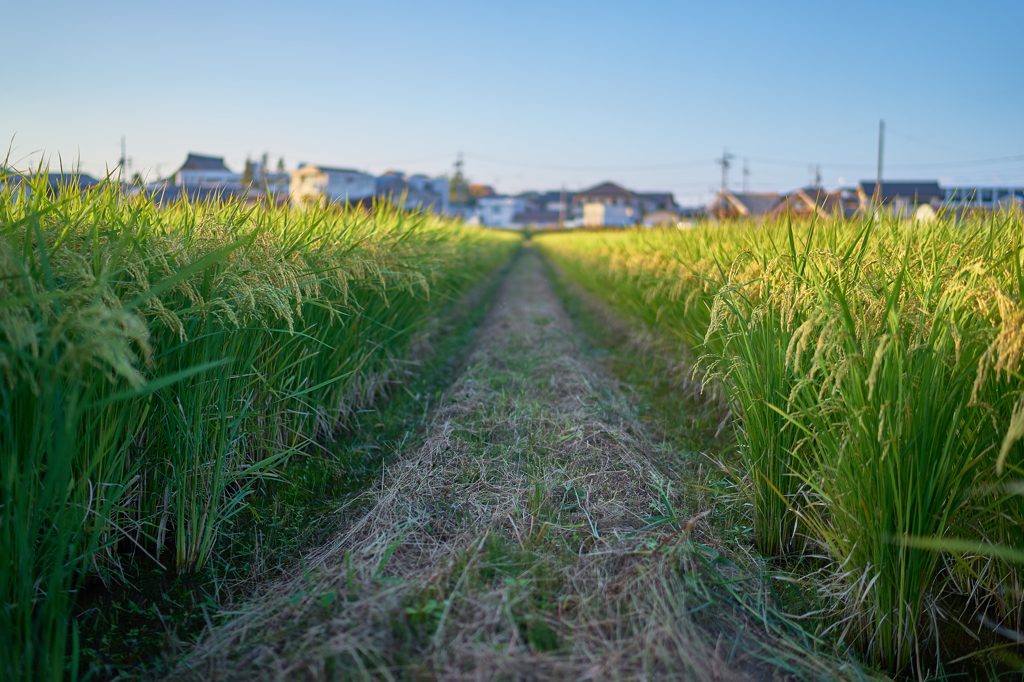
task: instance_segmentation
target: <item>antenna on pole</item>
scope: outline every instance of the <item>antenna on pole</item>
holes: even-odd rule
[[[724,194],[727,186],[727,174],[731,161],[735,156],[729,153],[724,148],[722,158],[716,159],[716,163],[722,166],[721,193]]]
[[[559,202],[559,216],[558,227],[561,228],[564,226],[566,210],[565,199],[566,192],[565,191],[565,184],[563,183],[561,187],[560,197]]]
[[[879,125],[878,150],[877,163],[876,188],[876,199],[880,201],[881,197],[883,173],[883,162],[884,140],[885,125],[884,120],[880,120]]]
[[[119,178],[122,183],[127,182],[127,169],[126,164],[127,160],[126,155],[126,140],[124,134],[121,137],[121,155],[119,161]]]
[[[748,191],[748,180],[750,172],[749,169],[748,159],[744,159],[743,172],[743,183],[742,185],[744,194]]]

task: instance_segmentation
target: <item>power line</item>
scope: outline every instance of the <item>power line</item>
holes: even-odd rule
[[[696,167],[716,163],[712,160],[698,160],[670,163],[639,165],[611,166],[574,166],[543,164],[471,154],[466,154],[468,158],[494,163],[517,166],[528,168],[547,170],[592,171],[623,171],[646,170],[666,170],[679,168]]]

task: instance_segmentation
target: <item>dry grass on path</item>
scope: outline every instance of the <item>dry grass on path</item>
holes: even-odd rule
[[[783,679],[831,674],[826,663],[810,659],[781,641],[747,634],[759,625],[740,609],[701,609],[708,596],[700,588],[702,566],[690,540],[701,535],[702,523],[683,518],[644,530],[646,518],[667,513],[665,491],[669,482],[651,463],[654,450],[628,404],[604,372],[579,354],[573,327],[554,294],[538,257],[526,248],[500,290],[465,370],[434,417],[424,445],[388,468],[378,487],[362,496],[367,511],[333,542],[306,558],[304,571],[272,585],[268,592],[207,636],[178,670],[178,677],[196,679],[652,679]]]

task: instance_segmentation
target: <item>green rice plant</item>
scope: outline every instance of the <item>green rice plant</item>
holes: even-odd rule
[[[931,224],[885,218],[793,224],[786,220],[758,225],[707,227],[698,230],[540,236],[541,249],[625,313],[678,338],[693,339],[695,325],[706,335],[694,348],[730,395],[740,422],[740,453],[754,509],[757,547],[766,555],[793,546],[794,530],[813,551],[823,550],[832,560],[831,572],[820,574],[825,592],[834,596],[834,631],[873,661],[894,670],[921,664],[923,650],[931,646],[944,595],[956,593],[972,601],[979,612],[995,605],[1001,623],[1020,622],[1022,601],[1020,566],[992,554],[952,558],[900,538],[981,537],[996,547],[1016,548],[1023,541],[1021,497],[1006,492],[1007,481],[1021,476],[1024,427],[1022,227],[1024,218],[1018,210],[954,220],[942,217]],[[623,300],[649,310],[633,313]],[[709,312],[695,315],[693,301]],[[702,248],[715,243],[711,259]],[[612,286],[630,291],[606,292]]]
[[[329,438],[350,413],[379,397],[386,386],[403,380],[399,365],[411,342],[442,304],[459,296],[509,258],[520,242],[518,235],[471,229],[423,214],[407,214],[389,207],[304,212],[209,202],[160,208],[144,196],[125,196],[109,184],[82,193],[67,187],[52,196],[38,171],[32,179],[5,172],[0,178],[0,424],[0,557],[0,674],[6,679],[56,679],[64,676],[72,595],[81,577],[90,571],[106,579],[138,551],[157,557],[165,544],[173,544],[177,571],[195,570],[208,561],[248,497],[267,477],[281,477],[288,458],[303,455],[316,439]]]

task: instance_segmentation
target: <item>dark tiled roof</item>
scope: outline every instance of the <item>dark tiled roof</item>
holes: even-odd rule
[[[881,201],[886,202],[891,201],[897,197],[916,197],[920,201],[927,201],[933,198],[943,199],[945,194],[936,181],[882,181],[881,186]],[[875,196],[876,182],[861,181],[860,188],[869,199]]]
[[[751,216],[759,216],[766,213],[776,206],[780,199],[779,195],[772,193],[729,193],[736,201],[744,206]]]
[[[47,181],[50,188],[55,189],[59,186],[75,186],[80,189],[97,185],[100,182],[88,174],[58,173],[47,173]]]
[[[612,182],[604,182],[588,189],[577,193],[576,196],[589,197],[616,197],[633,198],[635,194]]]
[[[179,170],[192,170],[215,171],[231,172],[224,163],[223,157],[217,157],[207,156],[189,153],[185,162]]]
[[[525,211],[514,215],[512,219],[513,223],[522,225],[539,224],[550,224],[559,222],[560,215],[558,211],[544,211]]]
[[[400,177],[393,175],[386,175],[375,179],[375,192],[379,195],[387,195],[392,194],[396,196],[411,189],[409,183]]]
[[[353,173],[366,174],[356,169],[349,168],[331,167],[326,166],[317,164],[306,164],[325,172],[334,172]]]
[[[216,187],[214,188],[184,187],[180,185],[162,184],[153,189],[147,189],[146,194],[152,197],[157,204],[168,204],[173,203],[185,197],[192,202],[221,201],[230,201],[246,197],[246,192],[231,188]]]
[[[640,197],[654,201],[660,201],[665,202],[670,201],[674,204],[674,193],[668,192],[636,193],[636,195]]]

